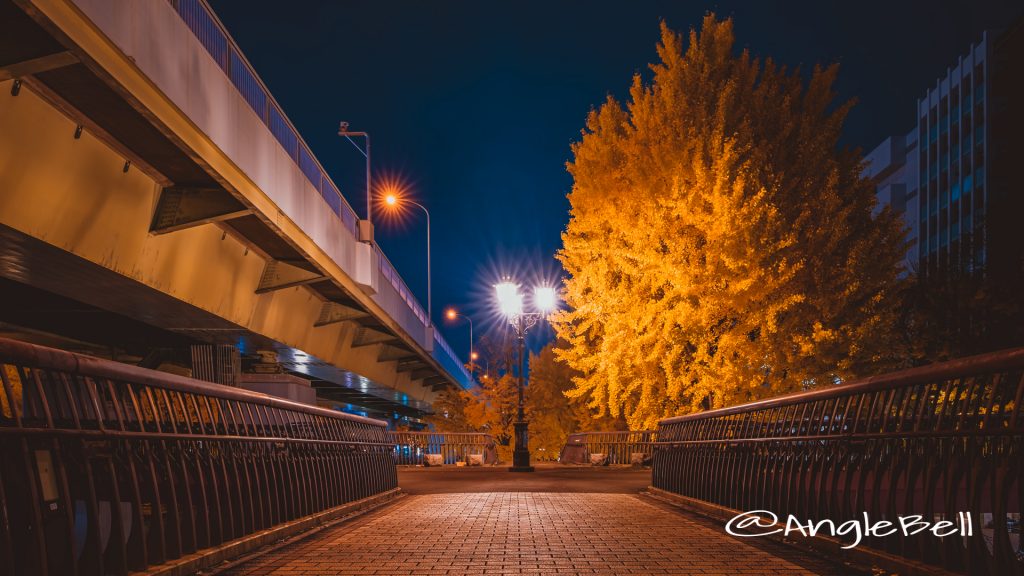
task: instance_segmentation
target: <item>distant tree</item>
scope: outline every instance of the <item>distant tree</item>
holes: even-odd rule
[[[1024,282],[1024,273],[1014,281],[1007,282],[1001,277],[994,278],[980,268],[969,270],[957,266],[949,267],[935,267],[923,276],[914,275],[904,297],[904,335],[915,363],[926,363],[945,360],[1024,345],[1024,302],[1018,289]]]
[[[534,458],[542,460],[556,460],[568,435],[578,430],[580,426],[580,415],[578,410],[574,410],[564,393],[572,387],[573,370],[568,366],[554,358],[553,345],[549,344],[541,350],[539,354],[531,354],[529,360],[529,384],[526,405],[530,427],[530,438],[529,447]]]
[[[898,277],[905,244],[901,221],[887,208],[873,218],[874,185],[861,178],[863,163],[857,151],[839,150],[836,143],[851,103],[835,104],[832,87],[837,68],[815,68],[805,84],[802,74],[734,50],[733,22],[706,16],[700,33],[691,30],[689,42],[663,25],[651,82],[636,74],[625,106],[611,97],[590,115],[567,170],[572,174],[571,215],[558,256],[569,275],[564,296],[569,308],[554,319],[558,336],[568,343],[557,355],[579,373],[569,394],[604,414],[625,415],[632,428],[652,427],[662,417],[818,386],[891,369],[907,359],[895,326],[899,320]]]
[[[509,460],[511,456],[511,444],[513,437],[513,423],[516,419],[518,406],[518,391],[516,378],[510,373],[489,379],[479,390],[464,393],[470,399],[465,408],[466,419],[473,430],[491,434],[499,444],[498,453],[501,460]]]
[[[477,400],[473,395],[463,390],[448,388],[441,392],[433,403],[434,413],[423,419],[438,432],[471,432],[475,430],[467,418],[466,411],[468,405]]]
[[[582,402],[569,398],[565,393],[573,388],[573,377],[577,374],[574,370],[556,358],[555,352],[558,342],[547,344],[538,354],[531,354],[529,360],[529,383],[526,395],[526,409],[530,432],[529,447],[534,458],[540,460],[556,460],[569,434],[586,431],[626,430],[625,420],[599,416]]]

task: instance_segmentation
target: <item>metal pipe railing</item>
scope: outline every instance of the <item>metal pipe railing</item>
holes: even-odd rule
[[[104,360],[0,338],[0,568],[0,574],[126,574],[222,544],[294,520],[395,488],[398,483],[384,422],[300,404],[268,396]]]
[[[975,529],[971,535],[941,538],[929,534],[866,536],[860,545],[958,572],[973,574],[1024,574],[1020,535],[1021,503],[1024,499],[1024,412],[1024,349],[1014,349],[921,367],[850,383],[661,421],[652,474],[654,487],[739,511],[767,510],[784,519],[792,515],[801,522],[831,520],[837,525],[848,520],[895,520],[901,516],[921,515],[926,521],[956,520],[961,512],[968,514]]]
[[[394,448],[395,462],[399,465],[424,465],[427,454],[440,454],[444,464],[454,464],[459,461],[468,463],[471,455],[481,455],[483,464],[488,465],[497,463],[496,441],[491,435],[482,433],[473,433],[392,431],[387,433]]]
[[[633,454],[640,454],[651,455],[657,440],[657,431],[644,430],[646,431],[614,431],[574,433],[569,435],[559,457],[559,462],[567,464],[589,464],[591,454],[604,454],[607,458],[606,464],[633,464]]]

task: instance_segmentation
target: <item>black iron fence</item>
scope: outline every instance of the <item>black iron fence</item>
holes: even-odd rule
[[[959,512],[969,517],[970,533],[937,538],[929,532],[906,536],[902,530],[887,536],[866,536],[861,545],[962,573],[975,574],[1024,574],[1020,525],[1024,486],[1022,477],[1024,437],[1024,348],[947,362],[784,397],[664,420],[659,424],[660,444],[654,455],[653,485],[658,488],[739,511],[768,510],[785,520],[790,514],[803,523],[831,519],[836,525],[848,520],[897,520],[918,514],[926,521],[950,520],[961,526]],[[852,541],[853,531],[842,538]]]
[[[76,354],[0,338],[0,574],[125,574],[221,544],[296,519],[397,487],[391,444],[382,422],[308,406],[253,393]]]
[[[559,462],[566,464],[590,464],[592,456],[601,455],[602,464],[623,464],[648,463],[657,439],[657,431],[644,430],[646,431],[623,431],[587,432],[570,434],[559,456]]]
[[[490,435],[482,433],[451,433],[396,431],[387,433],[394,448],[395,462],[399,465],[422,465],[428,463],[428,455],[439,455],[440,463],[449,465],[464,462],[468,465],[478,460],[483,465],[496,464],[498,459],[495,439]]]

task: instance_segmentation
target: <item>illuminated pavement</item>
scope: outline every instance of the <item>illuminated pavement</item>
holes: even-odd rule
[[[587,479],[594,490],[616,486],[626,493],[569,492],[521,492],[509,491],[422,493],[423,489],[452,478],[451,487],[477,479],[501,487],[499,469],[489,473],[465,470],[418,471],[403,474],[403,484],[408,484],[412,493],[393,504],[272,551],[226,572],[233,575],[434,575],[547,574],[806,575],[851,575],[856,571],[772,542],[735,539],[725,534],[721,526],[635,494],[635,488],[645,471],[577,469],[576,473],[555,469],[526,481],[504,472],[504,483],[546,483],[553,476],[571,489]],[[609,483],[601,477],[617,474],[628,479]]]

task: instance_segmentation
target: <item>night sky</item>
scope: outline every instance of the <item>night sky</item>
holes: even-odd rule
[[[588,111],[611,93],[623,99],[633,75],[655,60],[659,20],[681,32],[699,24],[706,10],[734,18],[737,45],[790,66],[840,63],[838,87],[841,97],[859,100],[848,120],[843,143],[868,151],[888,135],[908,131],[914,124],[915,101],[987,29],[1005,27],[1024,12],[1020,1],[960,2],[768,2],[551,1],[538,2],[349,0],[344,2],[212,0],[216,12],[358,214],[364,215],[363,159],[353,147],[336,135],[338,120],[371,133],[376,178],[400,179],[408,188],[409,197],[426,205],[432,216],[434,320],[461,356],[468,350],[468,329],[443,322],[443,309],[452,304],[473,315],[478,334],[499,324],[490,308],[490,286],[501,273],[516,272],[525,284],[537,276],[557,278],[559,267],[553,257],[568,217],[570,143],[578,139]],[[410,212],[402,222],[377,222],[377,241],[426,306],[425,225],[422,213]],[[534,349],[550,334],[534,335]]]

